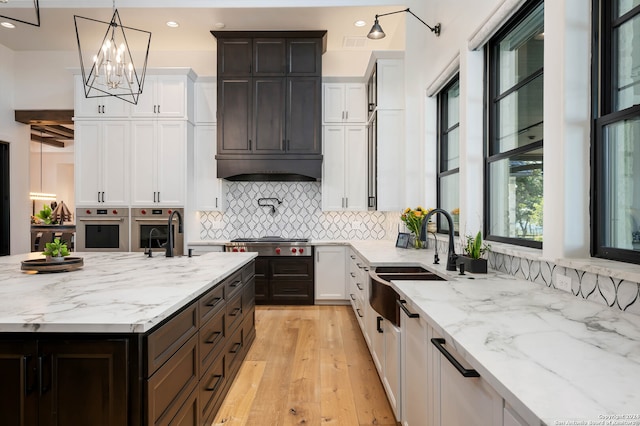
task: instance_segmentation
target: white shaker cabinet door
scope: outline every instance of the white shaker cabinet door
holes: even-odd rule
[[[186,197],[186,124],[182,121],[158,121],[157,142],[157,181],[158,203],[168,206],[184,206]]]
[[[315,297],[316,301],[329,300],[346,300],[346,248],[342,246],[315,246]]]

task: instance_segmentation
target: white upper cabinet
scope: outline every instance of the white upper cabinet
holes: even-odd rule
[[[121,206],[128,205],[129,199],[129,123],[125,121],[88,121],[76,121],[75,128],[75,194],[77,206]]]
[[[323,148],[322,207],[323,211],[364,211],[368,210],[367,203],[367,133],[365,126],[335,126],[323,126]]]
[[[202,211],[222,211],[226,210],[226,181],[222,179],[217,179],[217,164],[215,159],[216,151],[216,141],[217,135],[216,126],[212,125],[195,126],[194,147],[191,160],[194,166],[189,168],[193,175],[193,181],[192,185],[195,201],[195,210]]]
[[[132,106],[131,111],[131,117],[136,118],[187,118],[187,91],[188,77],[185,75],[155,75],[153,76],[147,75],[144,83],[143,92],[139,97],[137,105]]]
[[[401,59],[378,59],[376,63],[377,65],[377,109],[405,109],[404,70],[404,61]]]
[[[367,98],[366,85],[362,83],[323,83],[323,123],[365,123],[367,120]]]
[[[199,81],[194,84],[195,100],[195,105],[194,120],[195,124],[216,124],[217,102],[217,85],[215,81]]]
[[[162,120],[144,121],[132,121],[132,205],[143,206],[153,205],[178,207],[185,205],[186,195],[186,148],[188,125],[185,121],[177,120]]]
[[[86,98],[81,74],[74,77],[75,85],[74,114],[75,118],[129,118],[130,108],[132,104],[119,98],[112,96]]]

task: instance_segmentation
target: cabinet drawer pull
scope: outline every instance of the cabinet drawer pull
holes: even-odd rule
[[[363,267],[361,263],[357,262],[356,265],[359,269],[363,269]]]
[[[235,316],[240,312],[241,312],[241,308],[234,308],[232,312],[228,315],[234,317]]]
[[[357,288],[362,291],[363,290],[364,290],[361,284],[360,283],[356,283]]]
[[[379,333],[383,333],[384,332],[381,325],[383,320],[384,319],[380,316],[377,316],[376,321],[376,326],[377,330]]]
[[[237,280],[237,281],[232,282],[234,283],[229,284],[230,287],[234,287],[234,288],[240,285],[242,282],[241,280]]]
[[[205,306],[209,307],[213,307],[217,305],[222,299],[221,297],[214,297],[205,304]]]
[[[220,331],[214,331],[205,341],[205,343],[210,344],[211,344],[215,342],[217,338],[221,333]]]
[[[223,375],[214,375],[212,380],[205,388],[206,391],[215,392],[220,385],[222,381],[223,377]],[[215,383],[212,382],[215,380]]]
[[[444,338],[432,338],[431,341],[432,343],[447,359],[460,373],[463,377],[480,377],[480,374],[474,369],[467,369],[463,367],[443,345],[446,343]]]
[[[356,256],[354,255],[350,255],[350,258],[353,260],[357,259],[356,258]]]
[[[350,272],[351,277],[354,278],[356,277],[356,274],[354,272]]]
[[[242,344],[240,342],[236,342],[232,348],[233,349],[230,349],[229,353],[237,353],[240,348],[241,348]]]
[[[351,293],[350,296],[353,301],[355,301],[356,300],[354,294]]]
[[[362,318],[363,318],[363,314],[362,316],[361,311],[358,307],[356,310],[359,317]]]
[[[419,318],[419,314],[410,312],[408,308],[407,308],[405,304],[407,303],[406,300],[400,299],[401,300],[396,300],[396,302],[399,306],[409,318]]]

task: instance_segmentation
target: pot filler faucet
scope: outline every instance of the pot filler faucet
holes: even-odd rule
[[[431,216],[436,213],[442,213],[446,218],[448,222],[449,228],[448,230],[449,234],[449,243],[447,260],[446,271],[456,271],[456,262],[458,257],[454,249],[454,228],[453,219],[447,211],[440,208],[437,208],[432,210],[427,214],[422,223],[420,236],[420,240],[426,241],[427,237],[427,232],[426,230],[428,221]]]
[[[178,232],[183,234],[183,220],[181,215],[179,211],[175,210],[169,215],[168,222],[168,237],[166,251],[166,257],[173,257],[174,236],[172,230],[172,222],[173,218],[177,213],[178,219]]]

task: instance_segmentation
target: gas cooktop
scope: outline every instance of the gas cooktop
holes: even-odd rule
[[[279,236],[263,236],[265,237],[253,238],[237,238],[230,241],[233,243],[258,243],[262,242],[269,243],[305,243],[310,240],[307,238],[287,238]]]

